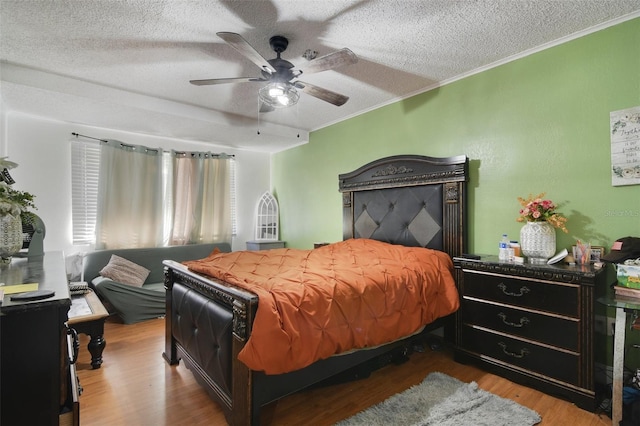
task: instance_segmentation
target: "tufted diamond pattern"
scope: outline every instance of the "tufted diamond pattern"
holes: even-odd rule
[[[222,385],[223,391],[231,396],[231,332],[233,317],[232,313],[196,292],[180,285],[174,285],[172,289],[174,303],[173,310],[173,333],[176,339],[196,360],[214,380],[218,384]]]
[[[443,239],[441,226],[443,214],[442,197],[442,186],[417,186],[410,188],[405,188],[363,191],[355,194],[354,207],[354,236],[360,238],[368,238],[410,246],[437,248],[442,247]]]
[[[441,227],[433,218],[426,209],[421,209],[415,217],[410,223],[408,227],[409,232],[416,240],[421,247],[428,246],[432,239],[440,233]]]
[[[355,229],[357,237],[366,238],[371,238],[373,234],[378,227],[378,225],[371,217],[367,211],[365,206],[362,213],[358,217],[354,224]]]
[[[203,260],[184,262],[190,269],[241,287],[258,295],[259,302],[250,338],[237,357],[250,368],[270,374],[278,374],[302,368],[318,360],[353,349],[376,346],[412,334],[425,325],[456,310],[459,302],[452,274],[452,261],[446,253],[423,248],[393,245],[369,239],[359,238],[332,244],[313,250],[280,249],[265,251],[243,251],[218,254]],[[183,334],[198,336],[185,325]],[[194,308],[189,308],[195,317],[197,312]]]

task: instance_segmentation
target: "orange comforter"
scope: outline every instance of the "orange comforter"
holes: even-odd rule
[[[259,295],[259,303],[250,338],[237,357],[250,368],[268,374],[278,374],[300,369],[318,360],[353,349],[377,346],[412,334],[436,319],[456,311],[460,302],[452,274],[452,261],[446,253],[429,249],[404,247],[366,239],[351,239],[312,250],[280,249],[265,251],[242,251],[214,254],[202,260],[183,262],[192,270],[238,286]]]

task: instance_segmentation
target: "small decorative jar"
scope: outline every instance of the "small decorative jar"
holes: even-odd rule
[[[545,221],[540,221],[536,222],[530,221],[523,226],[520,233],[520,243],[522,254],[528,258],[530,264],[546,264],[547,260],[555,254],[556,248],[556,230],[552,225]]]

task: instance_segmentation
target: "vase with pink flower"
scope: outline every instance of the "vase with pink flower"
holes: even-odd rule
[[[556,253],[556,228],[561,229],[563,232],[568,233],[566,226],[567,218],[557,211],[558,206],[553,201],[544,198],[545,193],[541,193],[536,196],[529,195],[526,199],[518,196],[518,200],[522,207],[519,212],[517,222],[526,222],[520,233],[520,243],[522,254],[528,258],[530,264],[544,264]]]

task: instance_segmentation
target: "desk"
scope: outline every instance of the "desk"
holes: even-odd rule
[[[91,364],[94,369],[100,368],[103,361],[102,354],[106,344],[104,337],[104,323],[109,314],[96,295],[93,291],[81,295],[72,297],[72,307],[69,313],[69,319],[67,323],[69,327],[74,329],[79,333],[83,333],[90,336],[90,341],[88,345],[88,349],[92,356]]]
[[[79,399],[75,366],[69,362],[71,356],[66,323],[71,303],[69,293],[63,252],[47,252],[42,257],[13,257],[10,264],[0,264],[0,282],[10,285],[37,283],[38,289],[51,291],[55,294],[43,300],[24,301],[12,300],[10,294],[5,295],[0,308],[0,416],[0,425],[26,425],[57,426],[61,424],[79,424]]]
[[[619,297],[604,297],[598,299],[598,302],[610,307],[616,308],[616,314],[613,353],[613,378],[612,401],[612,425],[618,425],[622,419],[623,391],[624,351],[626,328],[626,319],[628,311],[640,310],[640,300],[630,299]]]

